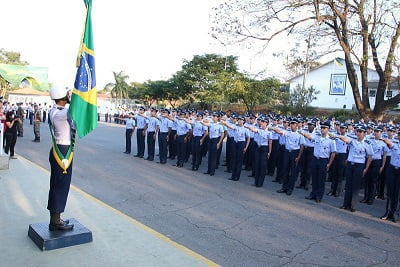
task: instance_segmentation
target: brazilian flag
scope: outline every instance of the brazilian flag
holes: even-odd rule
[[[84,0],[85,5],[87,10],[84,30],[81,44],[77,60],[77,72],[71,99],[71,103],[69,109],[69,114],[74,121],[77,129],[78,136],[83,137],[97,127],[97,95],[95,73],[95,69],[94,50],[92,34],[91,15],[91,8],[92,0]]]

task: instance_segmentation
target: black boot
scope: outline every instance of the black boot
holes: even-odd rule
[[[51,231],[62,230],[60,231],[72,230],[74,226],[74,224],[69,224],[69,220],[63,221],[60,217],[60,213],[51,213],[50,215],[50,219],[49,230]]]

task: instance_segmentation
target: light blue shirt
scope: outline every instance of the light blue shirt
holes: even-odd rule
[[[221,124],[212,122],[209,127],[209,137],[212,138],[216,138],[221,137],[221,136],[224,132],[224,128]]]
[[[314,150],[314,156],[320,158],[329,158],[331,153],[336,152],[336,145],[335,141],[328,136],[324,137],[320,134],[313,134],[315,143]]]
[[[193,136],[203,136],[203,135],[208,129],[207,127],[203,125],[198,121],[197,120],[192,123],[193,127]]]
[[[386,153],[387,157],[389,156],[390,158],[392,155],[392,149],[389,148],[387,154]],[[395,141],[399,141],[397,139],[393,138],[389,139],[391,138],[387,138],[392,142]]]
[[[160,124],[159,122],[160,132],[163,133],[168,133],[170,127],[171,129],[172,127],[172,121],[171,121],[168,119],[164,117],[159,117]]]
[[[254,128],[256,128],[259,126],[255,123],[253,124],[247,123],[243,124],[246,126],[250,126]],[[250,131],[249,134],[250,138],[254,138],[254,132]]]
[[[147,132],[154,132],[156,131],[156,127],[159,126],[159,121],[158,119],[154,117],[150,117],[148,120],[148,125]]]
[[[136,125],[136,123],[134,119],[132,118],[127,118],[126,121],[126,129],[133,129]]]
[[[372,156],[373,152],[372,147],[369,141],[364,139],[360,142],[355,139],[351,139],[351,141],[349,144],[349,152],[348,159],[346,159],[350,162],[357,163],[365,163],[368,156]]]
[[[335,138],[336,147],[337,151],[337,153],[347,153],[348,148],[348,144],[339,138]],[[346,136],[345,134],[344,136]]]
[[[134,116],[136,117],[137,125],[138,129],[144,129],[146,125],[148,122],[148,120],[146,118],[139,115]]]
[[[398,140],[391,140],[391,141],[393,145],[390,149],[392,156],[391,154],[390,164],[397,168],[399,168],[400,166],[400,144]]]
[[[266,129],[260,129],[262,128],[258,129],[257,128],[257,133],[255,135],[255,140],[258,146],[268,146],[269,144],[269,140],[271,140],[271,132]],[[256,137],[257,135],[257,139]]]
[[[307,138],[305,138],[305,144],[303,144],[307,147],[314,147],[315,145],[315,138],[311,139],[311,140]],[[317,136],[315,131],[311,132],[308,131],[308,129],[306,130],[301,131],[304,132],[308,134],[310,134],[314,136]],[[320,134],[319,135],[320,137]]]
[[[283,131],[283,135],[285,135],[286,139],[285,146],[286,150],[293,151],[291,150],[296,150],[300,149],[300,146],[305,144],[305,140],[303,136],[299,133],[297,131],[293,132],[290,130],[286,130],[288,131]]]
[[[250,137],[250,134],[248,129],[243,127],[244,126],[235,126],[234,133],[234,141],[237,142],[242,142],[246,140],[246,138]]]
[[[177,119],[175,119],[175,121],[177,124],[177,135],[184,135],[188,133],[191,129],[191,125],[187,123],[183,120]]]
[[[177,120],[178,122],[178,117],[176,116],[174,121],[172,121],[172,125],[171,129],[173,130],[177,130],[178,125]]]
[[[285,145],[286,141],[286,137],[283,135],[279,135],[279,144],[281,145]],[[279,125],[278,128],[282,130],[287,130],[285,129],[284,129],[283,125]]]
[[[381,140],[377,140],[374,138],[369,139],[369,142],[370,140],[373,151],[373,154],[372,159],[374,160],[378,160],[382,159],[383,154],[389,150],[387,145]]]

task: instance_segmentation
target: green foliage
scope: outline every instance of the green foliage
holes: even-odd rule
[[[290,93],[287,97],[285,101],[282,101],[283,105],[278,105],[277,108],[280,112],[285,114],[294,115],[301,114],[305,116],[311,115],[315,112],[315,108],[310,106],[311,102],[316,99],[316,95],[319,93],[313,85],[307,88],[304,88],[298,84]]]
[[[118,72],[120,73],[113,72],[115,82],[113,83],[109,83],[105,86],[105,90],[111,90],[111,94],[113,98],[117,98],[122,99],[128,98],[128,90],[130,86],[127,82],[128,77],[130,76],[125,75],[123,71]]]
[[[332,113],[331,116],[332,117],[333,117],[337,120],[343,122],[351,118],[357,119],[359,116],[359,115],[354,113],[354,112],[348,110],[342,109],[341,110],[337,110]]]
[[[197,101],[206,104],[212,104],[216,102],[220,102],[224,100],[224,92],[219,90],[224,87],[219,86],[220,77],[225,75],[221,73],[237,73],[237,58],[233,56],[222,57],[215,54],[206,54],[204,55],[195,55],[192,60],[189,61],[185,60],[181,70],[176,75],[175,79],[178,86],[182,87],[183,92],[188,96],[190,101]]]
[[[311,86],[307,88],[303,87],[302,86],[298,84],[290,93],[289,104],[290,105],[297,109],[304,109],[309,106],[313,100],[317,99],[316,96],[320,92],[316,90],[314,86]]]
[[[2,48],[0,50],[0,63],[6,64],[23,65],[28,65],[28,63],[27,61],[23,61],[22,62],[20,53],[11,51],[7,51]]]

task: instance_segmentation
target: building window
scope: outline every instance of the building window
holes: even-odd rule
[[[369,89],[369,97],[376,97],[376,89]]]
[[[387,90],[386,92],[386,96],[387,98],[391,98],[392,96],[392,90]]]

